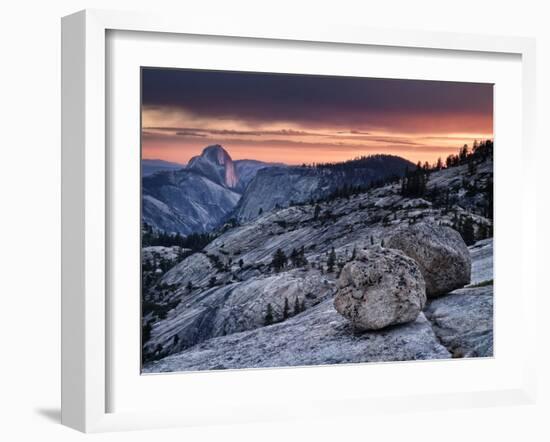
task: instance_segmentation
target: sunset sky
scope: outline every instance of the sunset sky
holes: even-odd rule
[[[472,144],[473,140],[493,138],[493,85],[489,84],[273,74],[144,68],[142,72],[142,158],[167,160],[184,164],[209,144],[222,144],[234,159],[254,159],[292,164],[341,161],[364,155],[383,153],[398,155],[413,161],[436,161],[439,156],[444,159],[464,144]]]

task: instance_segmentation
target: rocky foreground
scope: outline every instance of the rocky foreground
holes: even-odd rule
[[[254,329],[206,339],[181,352],[144,365],[143,372],[148,373],[197,370],[314,365],[349,363],[453,358],[462,357],[489,357],[493,355],[493,285],[487,283],[483,286],[458,289],[448,294],[428,300],[423,312],[413,322],[388,327],[378,331],[359,332],[341,315],[335,310],[330,290],[319,296],[325,299],[303,312],[280,323],[267,326],[260,324]],[[472,258],[472,275],[483,274],[483,282],[492,280],[491,260],[485,253],[480,255],[479,250],[492,250],[492,240],[484,240],[469,248]],[[195,329],[200,331],[200,324]]]
[[[426,198],[409,198],[401,195],[399,185],[391,184],[355,195],[275,210],[243,224],[225,226],[217,237],[202,250],[180,260],[173,260],[173,250],[155,249],[153,254],[165,256],[163,262],[172,262],[168,271],[157,269],[158,281],[144,294],[143,321],[146,330],[143,371],[148,372],[287,366],[493,356],[493,331],[492,238],[486,238],[493,221],[481,215],[487,211],[487,188],[492,176],[492,161],[477,162],[474,172],[462,166],[431,173]],[[342,280],[353,274],[351,281],[370,288],[368,300],[361,292],[350,290],[344,303],[334,302],[343,291]],[[471,238],[479,240],[467,248],[455,229],[468,225]],[[286,260],[278,268],[274,258],[281,252]],[[379,317],[368,317],[367,311],[381,313]],[[407,243],[412,239],[420,241],[421,247]],[[362,254],[367,254],[364,264],[359,264]],[[372,293],[380,293],[380,298],[372,299]],[[404,290],[386,290],[398,286]],[[363,301],[370,303],[366,311]]]
[[[310,309],[281,323],[207,340],[182,352],[145,365],[142,372],[148,373],[197,370],[293,366],[433,359],[443,359],[455,357],[488,357],[493,355],[493,285],[477,288],[464,288],[429,301],[424,313],[420,313],[414,322],[390,327],[379,331],[356,332],[347,320],[334,309],[332,299],[327,299]]]

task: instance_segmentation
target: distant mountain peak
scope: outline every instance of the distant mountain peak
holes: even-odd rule
[[[148,176],[160,171],[170,171],[182,169],[186,166],[185,165],[160,159],[142,159],[141,164],[141,176]]]
[[[213,144],[215,145],[210,145],[204,148],[200,156],[198,157],[207,158],[216,162],[220,165],[224,165],[228,159],[231,161],[231,157],[227,151],[222,146],[218,144]]]
[[[223,185],[229,188],[235,188],[238,184],[238,179],[233,161],[228,152],[220,144],[214,144],[204,148],[201,155],[191,158],[187,168],[198,172],[215,182]]]
[[[203,150],[201,154],[202,157],[210,152],[221,152],[226,154],[229,155],[227,151],[224,149],[222,145],[218,144],[214,144],[212,145],[206,146]]]

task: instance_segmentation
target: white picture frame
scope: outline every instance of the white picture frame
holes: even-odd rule
[[[522,172],[527,177],[534,163],[535,55],[535,40],[525,38],[367,29],[323,24],[294,27],[280,23],[212,22],[203,17],[175,17],[93,10],[85,10],[62,19],[62,349],[62,423],[78,430],[88,432],[279,419],[290,417],[320,417],[337,414],[367,414],[374,410],[401,411],[414,407],[427,409],[494,405],[514,403],[533,403],[535,387],[534,339],[526,340],[521,362],[523,368],[521,380],[497,389],[464,391],[460,393],[443,391],[421,395],[391,395],[374,398],[330,397],[309,408],[273,406],[269,407],[243,401],[227,412],[206,414],[199,410],[193,415],[177,409],[124,412],[109,412],[108,395],[111,387],[108,372],[110,354],[107,336],[110,317],[107,288],[108,284],[109,204],[107,137],[106,131],[108,86],[106,82],[107,45],[106,36],[109,31],[134,31],[170,34],[211,36],[376,46],[383,48],[425,49],[510,54],[521,56],[522,92],[521,150]],[[523,315],[521,319],[527,337],[535,334],[535,323],[526,319],[536,317],[535,265],[526,265],[526,256],[535,257],[536,194],[530,189],[522,188],[521,237],[521,292]],[[357,376],[364,366],[354,366],[353,375]],[[245,370],[231,375],[245,377],[249,372]]]

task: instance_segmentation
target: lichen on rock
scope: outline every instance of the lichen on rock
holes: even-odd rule
[[[378,246],[358,252],[356,259],[346,264],[343,268],[338,281],[338,289],[334,302],[335,309],[350,321],[356,330],[376,330],[392,325],[414,321],[426,303],[425,284],[421,273],[416,263],[400,251],[383,248]]]

